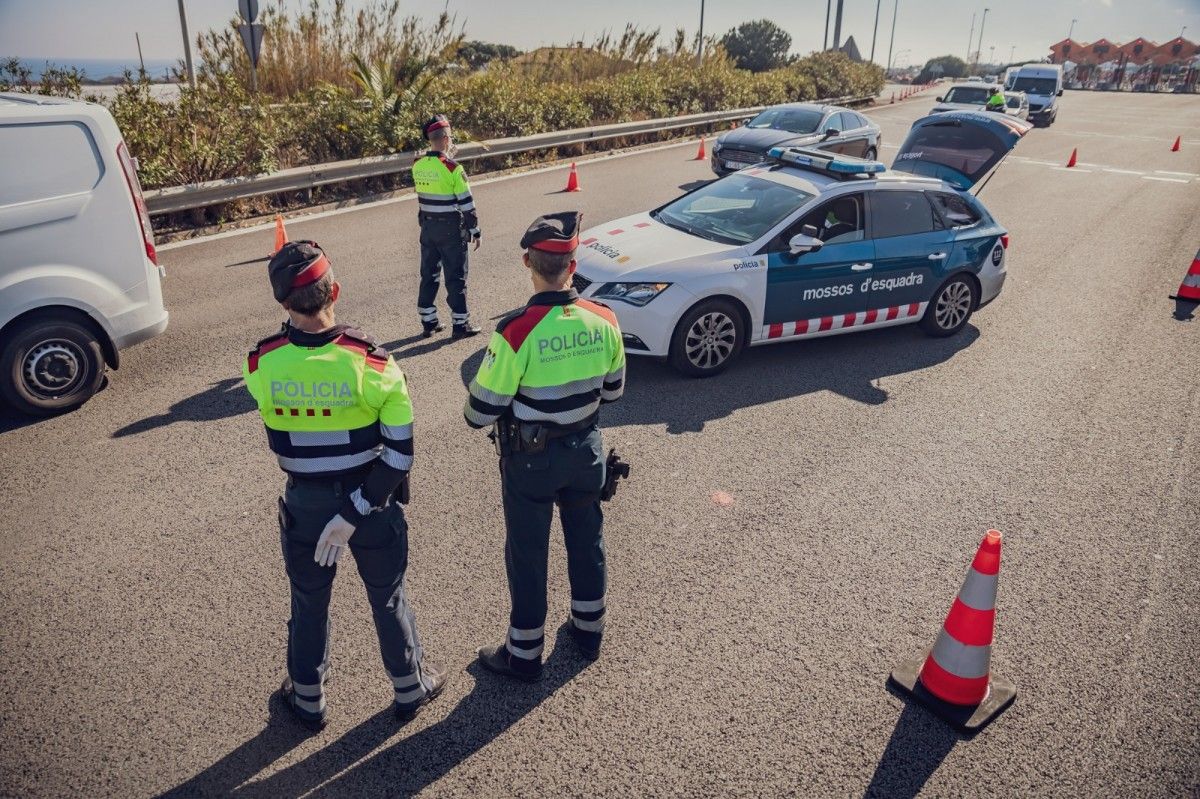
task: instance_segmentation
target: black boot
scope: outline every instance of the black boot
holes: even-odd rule
[[[297,696],[290,676],[285,678],[280,688],[280,693],[286,705],[298,721],[307,729],[313,732],[319,732],[325,727],[327,722],[325,712],[316,713],[301,708],[296,705]]]
[[[599,659],[602,640],[602,633],[580,630],[574,623],[572,619],[568,618],[567,625],[572,638],[584,657],[591,661]]]
[[[412,720],[423,707],[433,701],[442,693],[448,678],[448,669],[440,662],[424,660],[420,668],[427,693],[419,699],[409,703],[394,703],[394,710],[398,720],[402,723],[406,723]]]
[[[481,332],[481,328],[469,322],[452,325],[452,340],[456,341],[465,338],[475,336]]]
[[[504,643],[497,646],[485,647],[478,649],[479,662],[486,668],[494,673],[515,678],[522,681],[531,683],[540,680],[543,668],[540,661],[526,661],[522,659],[512,657]]]
[[[438,321],[432,322],[422,322],[423,329],[422,336],[424,338],[430,338],[435,333],[441,332],[445,329],[443,324]]]

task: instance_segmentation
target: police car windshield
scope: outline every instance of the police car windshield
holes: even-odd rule
[[[949,103],[974,104],[985,104],[990,94],[989,89],[981,87],[954,87],[944,96],[944,102]]]
[[[659,222],[701,238],[733,245],[743,245],[758,240],[814,196],[799,189],[739,173],[715,181],[652,212],[651,216]]]
[[[799,134],[812,133],[816,131],[824,115],[821,111],[811,109],[785,108],[776,107],[765,110],[747,123],[747,127],[754,129],[770,128]]]
[[[1053,78],[1025,77],[1018,77],[1015,81],[1013,87],[1015,91],[1020,91],[1040,95],[1049,95],[1054,93],[1057,88],[1057,81]]]

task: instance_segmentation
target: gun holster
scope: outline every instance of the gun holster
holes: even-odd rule
[[[410,479],[407,473],[393,494],[393,499],[402,505],[407,505],[411,499],[410,490]]]
[[[605,481],[600,493],[600,501],[610,501],[616,493],[618,481],[622,479],[628,479],[630,475],[630,467],[628,463],[622,461],[614,449],[610,449],[605,465]]]

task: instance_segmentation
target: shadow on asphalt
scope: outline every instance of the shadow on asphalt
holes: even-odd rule
[[[820,391],[830,391],[863,404],[880,405],[888,400],[888,392],[877,384],[881,378],[922,370],[946,361],[969,346],[980,336],[978,329],[969,323],[959,334],[946,338],[931,338],[912,325],[833,337],[750,348],[723,374],[700,380],[684,377],[661,360],[629,356],[625,395],[620,402],[602,407],[602,426],[666,424],[667,433],[701,432],[707,422],[729,416],[733,411]],[[479,349],[463,362],[460,371],[463,385],[467,387],[476,374],[485,350]]]
[[[271,699],[272,717],[262,732],[184,783],[160,796],[169,799],[197,796],[271,797],[288,796],[413,796],[475,754],[542,703],[589,665],[568,640],[565,623],[559,628],[554,649],[546,661],[543,680],[529,686],[487,673],[475,660],[467,670],[476,685],[443,720],[400,739],[380,751],[374,751],[403,729],[399,727],[390,708],[380,711],[303,760],[261,780],[242,785],[307,738],[276,697]],[[451,675],[451,679],[462,679],[462,675]]]
[[[864,793],[864,798],[911,799],[916,796],[958,742],[965,738],[924,710],[910,703],[906,703],[869,784]]]
[[[172,405],[167,412],[136,421],[114,432],[112,438],[120,438],[145,432],[182,421],[211,421],[233,417],[256,410],[256,404],[243,384],[242,377],[222,379],[205,390],[184,399]]]

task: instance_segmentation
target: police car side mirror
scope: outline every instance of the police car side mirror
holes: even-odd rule
[[[820,250],[823,246],[823,242],[814,235],[809,235],[805,233],[800,233],[790,239],[789,244],[789,252],[794,255],[799,255]],[[816,229],[812,226],[804,226],[805,231],[811,230],[815,235]]]
[[[941,96],[939,96],[935,98],[937,103],[938,101],[939,103],[944,101],[944,98]]]

